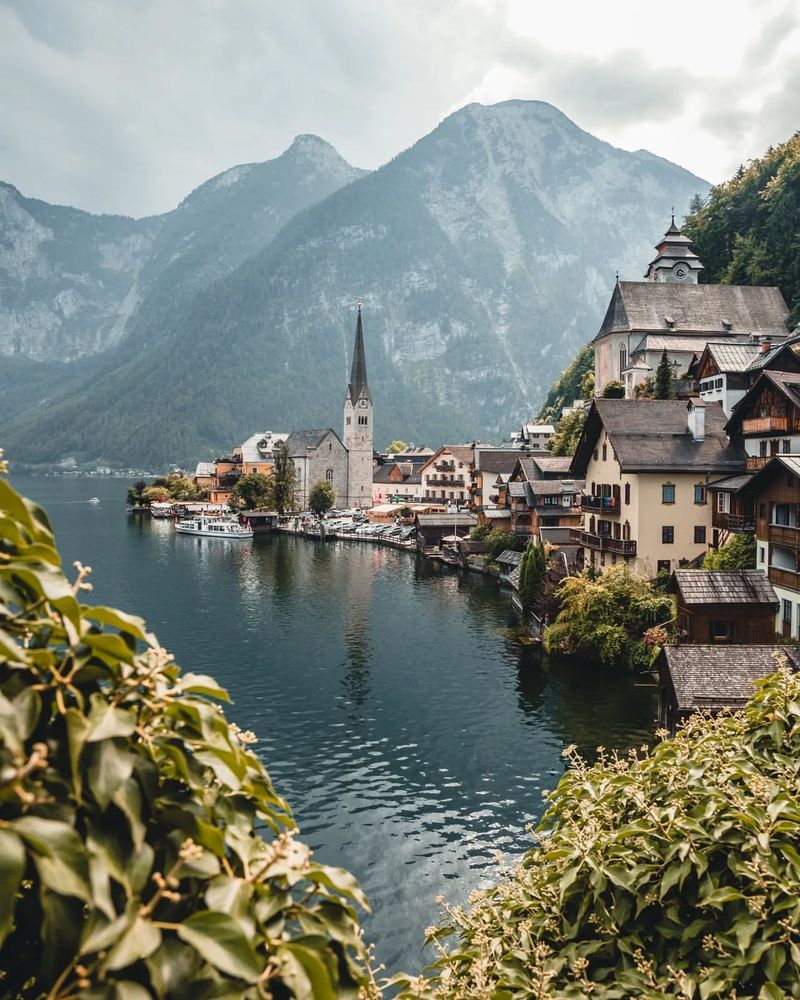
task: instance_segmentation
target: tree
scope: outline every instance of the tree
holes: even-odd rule
[[[486,539],[492,530],[489,522],[484,522],[486,523],[476,525],[470,530],[469,539],[475,541],[482,541]]]
[[[569,412],[558,421],[550,446],[551,454],[558,456],[565,456],[574,454],[586,419],[586,412],[582,409],[576,409]]]
[[[120,611],[81,603],[89,571],[80,566],[74,584],[65,579],[46,514],[0,479],[0,871],[0,962],[3,997],[67,999],[138,1000],[154,997],[354,997],[368,985],[367,959],[354,907],[366,901],[350,873],[318,865],[298,836],[288,807],[276,792],[253,743],[254,737],[228,722],[219,704],[228,695],[209,677],[181,671],[140,619]]]
[[[274,461],[272,475],[272,504],[279,514],[283,515],[286,511],[296,509],[296,501],[297,476],[295,467],[285,443],[281,442],[274,448],[273,455]]]
[[[594,372],[594,349],[592,344],[587,344],[575,357],[551,387],[537,418],[545,422],[555,422],[559,417],[563,408],[571,405],[574,400],[582,398],[587,398],[586,393],[585,381],[587,375]]]
[[[674,397],[673,381],[672,374],[672,367],[665,348],[656,371],[653,394],[655,399],[670,399]]]
[[[634,395],[636,399],[645,398],[650,399],[654,398],[654,385],[652,377],[648,377],[636,385],[634,391]]]
[[[387,454],[395,454],[406,450],[408,446],[406,442],[396,439],[391,442],[387,449]]]
[[[488,555],[490,560],[494,560],[503,550],[512,550],[516,549],[518,542],[517,537],[512,533],[500,528],[493,528],[485,538],[488,549]]]
[[[797,761],[800,756],[800,675],[781,670],[761,681],[746,710],[730,715],[695,715],[675,737],[622,758],[602,750],[591,768],[568,747],[569,768],[548,798],[548,808],[535,833],[535,846],[500,883],[474,894],[470,910],[447,908],[442,926],[427,933],[435,943],[440,957],[424,981],[406,975],[395,978],[403,1000],[460,1000],[467,997],[621,1000],[625,998],[768,1000],[799,995],[800,956],[796,915],[800,898],[800,856],[797,849]]]
[[[154,502],[166,502],[172,499],[168,490],[165,486],[158,486],[154,485],[145,489],[142,494],[142,500],[148,506]]]
[[[233,490],[245,509],[252,510],[256,509],[265,510],[272,508],[273,486],[271,478],[261,473],[246,473],[235,484]]]
[[[144,496],[148,484],[145,481],[140,479],[133,483],[129,488],[127,492],[127,502],[132,505],[139,506],[147,506],[147,502]]]
[[[178,476],[170,478],[167,482],[167,486],[171,498],[180,501],[190,501],[198,499],[202,494],[203,491],[197,487],[195,483],[186,476]]]
[[[649,627],[671,622],[674,614],[672,600],[620,564],[595,577],[590,571],[565,578],[557,591],[562,606],[554,622],[545,632],[545,642],[551,651],[569,655],[575,655],[607,665],[648,666],[650,661],[650,652],[644,641],[644,634]]]
[[[580,392],[582,400],[591,400],[594,394],[595,384],[595,374],[593,370],[586,372],[580,384]]]
[[[529,541],[520,563],[520,568],[518,594],[525,613],[532,611],[535,602],[541,591],[546,574],[548,561],[545,549],[542,542]]]
[[[323,480],[319,480],[313,485],[309,494],[309,507],[318,517],[322,517],[333,507],[335,500],[335,492],[332,483]]]
[[[604,387],[602,393],[602,398],[625,398],[625,385],[619,380],[610,380]]]
[[[712,570],[751,569],[756,569],[756,541],[753,535],[745,533],[736,533],[727,544],[715,550],[710,550],[706,553],[703,563],[703,568]]]

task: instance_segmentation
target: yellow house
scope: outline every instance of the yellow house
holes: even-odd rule
[[[705,404],[702,400],[644,400],[594,399],[571,466],[573,476],[587,481],[581,502],[583,526],[572,531],[572,540],[583,548],[584,565],[602,568],[624,561],[642,576],[653,577],[660,571],[670,571],[704,554],[712,537],[712,512],[707,488],[710,480],[744,471],[746,455],[742,447],[732,444],[724,430],[726,419],[720,403]]]

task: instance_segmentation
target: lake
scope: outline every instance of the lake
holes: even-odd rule
[[[563,770],[562,749],[572,743],[589,756],[597,746],[622,749],[652,741],[656,691],[636,677],[578,663],[549,660],[518,641],[509,594],[493,580],[437,568],[405,552],[358,542],[321,542],[280,535],[238,541],[177,536],[171,522],[126,515],[124,500],[127,483],[120,480],[11,476],[11,484],[47,507],[66,567],[77,559],[93,567],[94,592],[85,598],[142,615],[183,668],[214,675],[230,692],[229,718],[258,736],[258,748],[280,793],[289,799],[302,834],[322,862],[345,866],[357,875],[373,903],[374,915],[366,920],[367,935],[388,971],[417,970],[426,959],[421,949],[424,928],[437,920],[437,894],[456,904],[496,876],[495,855],[513,861],[532,843],[526,827],[542,815],[542,790],[553,788]]]

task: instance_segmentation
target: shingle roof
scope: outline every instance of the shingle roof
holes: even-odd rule
[[[546,453],[532,454],[519,458],[522,470],[528,480],[539,480],[552,477],[561,473],[566,473],[570,470],[571,456],[553,456]]]
[[[759,353],[759,345],[752,343],[738,343],[708,342],[707,350],[721,373],[737,373],[744,372],[748,367],[752,366],[753,362],[767,356]]]
[[[509,482],[507,487],[509,496],[514,497],[523,497],[526,495],[525,484],[521,482]]]
[[[772,346],[768,352],[762,353],[758,353],[749,365],[748,370],[753,371],[759,370],[772,362],[785,350],[791,351],[796,360],[798,355],[791,349],[798,346],[798,337],[793,334],[789,339]]]
[[[499,449],[493,450],[475,449],[475,468],[488,473],[497,473],[510,474],[514,470],[517,460],[521,457],[531,453],[513,449]]]
[[[421,527],[472,527],[477,523],[477,519],[474,514],[466,513],[449,514],[445,513],[433,514],[417,514],[417,521]]]
[[[470,464],[473,460],[474,452],[474,448],[470,445],[445,445],[444,448],[454,456],[457,460],[466,465]]]
[[[509,572],[507,579],[511,584],[513,589],[519,589],[520,577],[520,570],[519,565]]]
[[[387,463],[387,464],[375,467],[373,470],[373,484],[386,484],[394,482],[400,483],[403,480],[392,480],[391,475],[396,467],[395,463]]]
[[[701,471],[733,474],[744,470],[746,454],[742,446],[731,444],[725,432],[725,415],[718,401],[705,406],[705,438],[695,442],[688,428],[688,403],[680,400],[654,400],[594,399],[572,463],[572,470],[576,476],[585,476],[587,466],[601,430],[605,428],[616,456],[624,472],[665,471]]]
[[[762,604],[779,606],[779,602],[771,583],[765,573],[760,570],[722,570],[678,569],[674,572],[674,583],[685,605],[727,604]]]
[[[792,670],[797,670],[800,659],[800,650],[787,646],[764,645],[665,646],[663,653],[672,681],[679,710],[684,711],[708,709],[738,708],[744,705],[754,693],[753,682],[778,669],[778,657],[785,656]]]
[[[800,405],[800,372],[787,372],[776,370],[763,370],[749,390],[736,404],[727,425],[729,429],[737,431],[753,400],[757,399],[768,381],[794,405]]]
[[[690,333],[759,335],[787,337],[788,309],[779,289],[775,287],[667,283],[647,281],[632,282],[622,281],[617,283],[596,340],[611,332],[668,332],[672,334]]]
[[[753,476],[752,472],[745,474],[732,476],[709,483],[709,489],[713,489],[727,491],[735,492],[749,484]]]
[[[515,566],[518,565],[521,561],[523,554],[524,553],[512,550],[505,550],[494,560],[499,564],[511,565]]]
[[[556,495],[564,493],[576,493],[581,491],[585,486],[585,480],[538,480],[531,483],[530,487],[534,496],[552,495]]]
[[[204,477],[213,476],[216,470],[216,466],[214,462],[198,462],[195,471],[195,477]]]
[[[707,339],[702,336],[677,336],[673,334],[646,334],[631,351],[631,358],[645,351],[661,351],[665,350],[673,352],[691,352],[700,355],[706,347]]]
[[[339,438],[331,428],[309,430],[297,431],[292,432],[286,440],[286,445],[289,450],[289,455],[293,457],[304,456],[309,448],[314,448],[318,447],[330,432]]]

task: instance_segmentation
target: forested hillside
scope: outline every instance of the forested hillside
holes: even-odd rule
[[[550,422],[557,422],[560,416],[562,408],[569,405],[576,399],[584,397],[585,381],[588,375],[594,371],[594,350],[591,344],[587,344],[575,357],[550,388],[538,416],[540,420]]]
[[[791,310],[790,322],[800,323],[800,131],[785,143],[770,149],[760,158],[741,168],[731,180],[713,188],[705,203],[699,204],[686,220],[683,231],[692,238],[695,248],[706,268],[700,280],[704,282],[749,285],[778,285]]]

